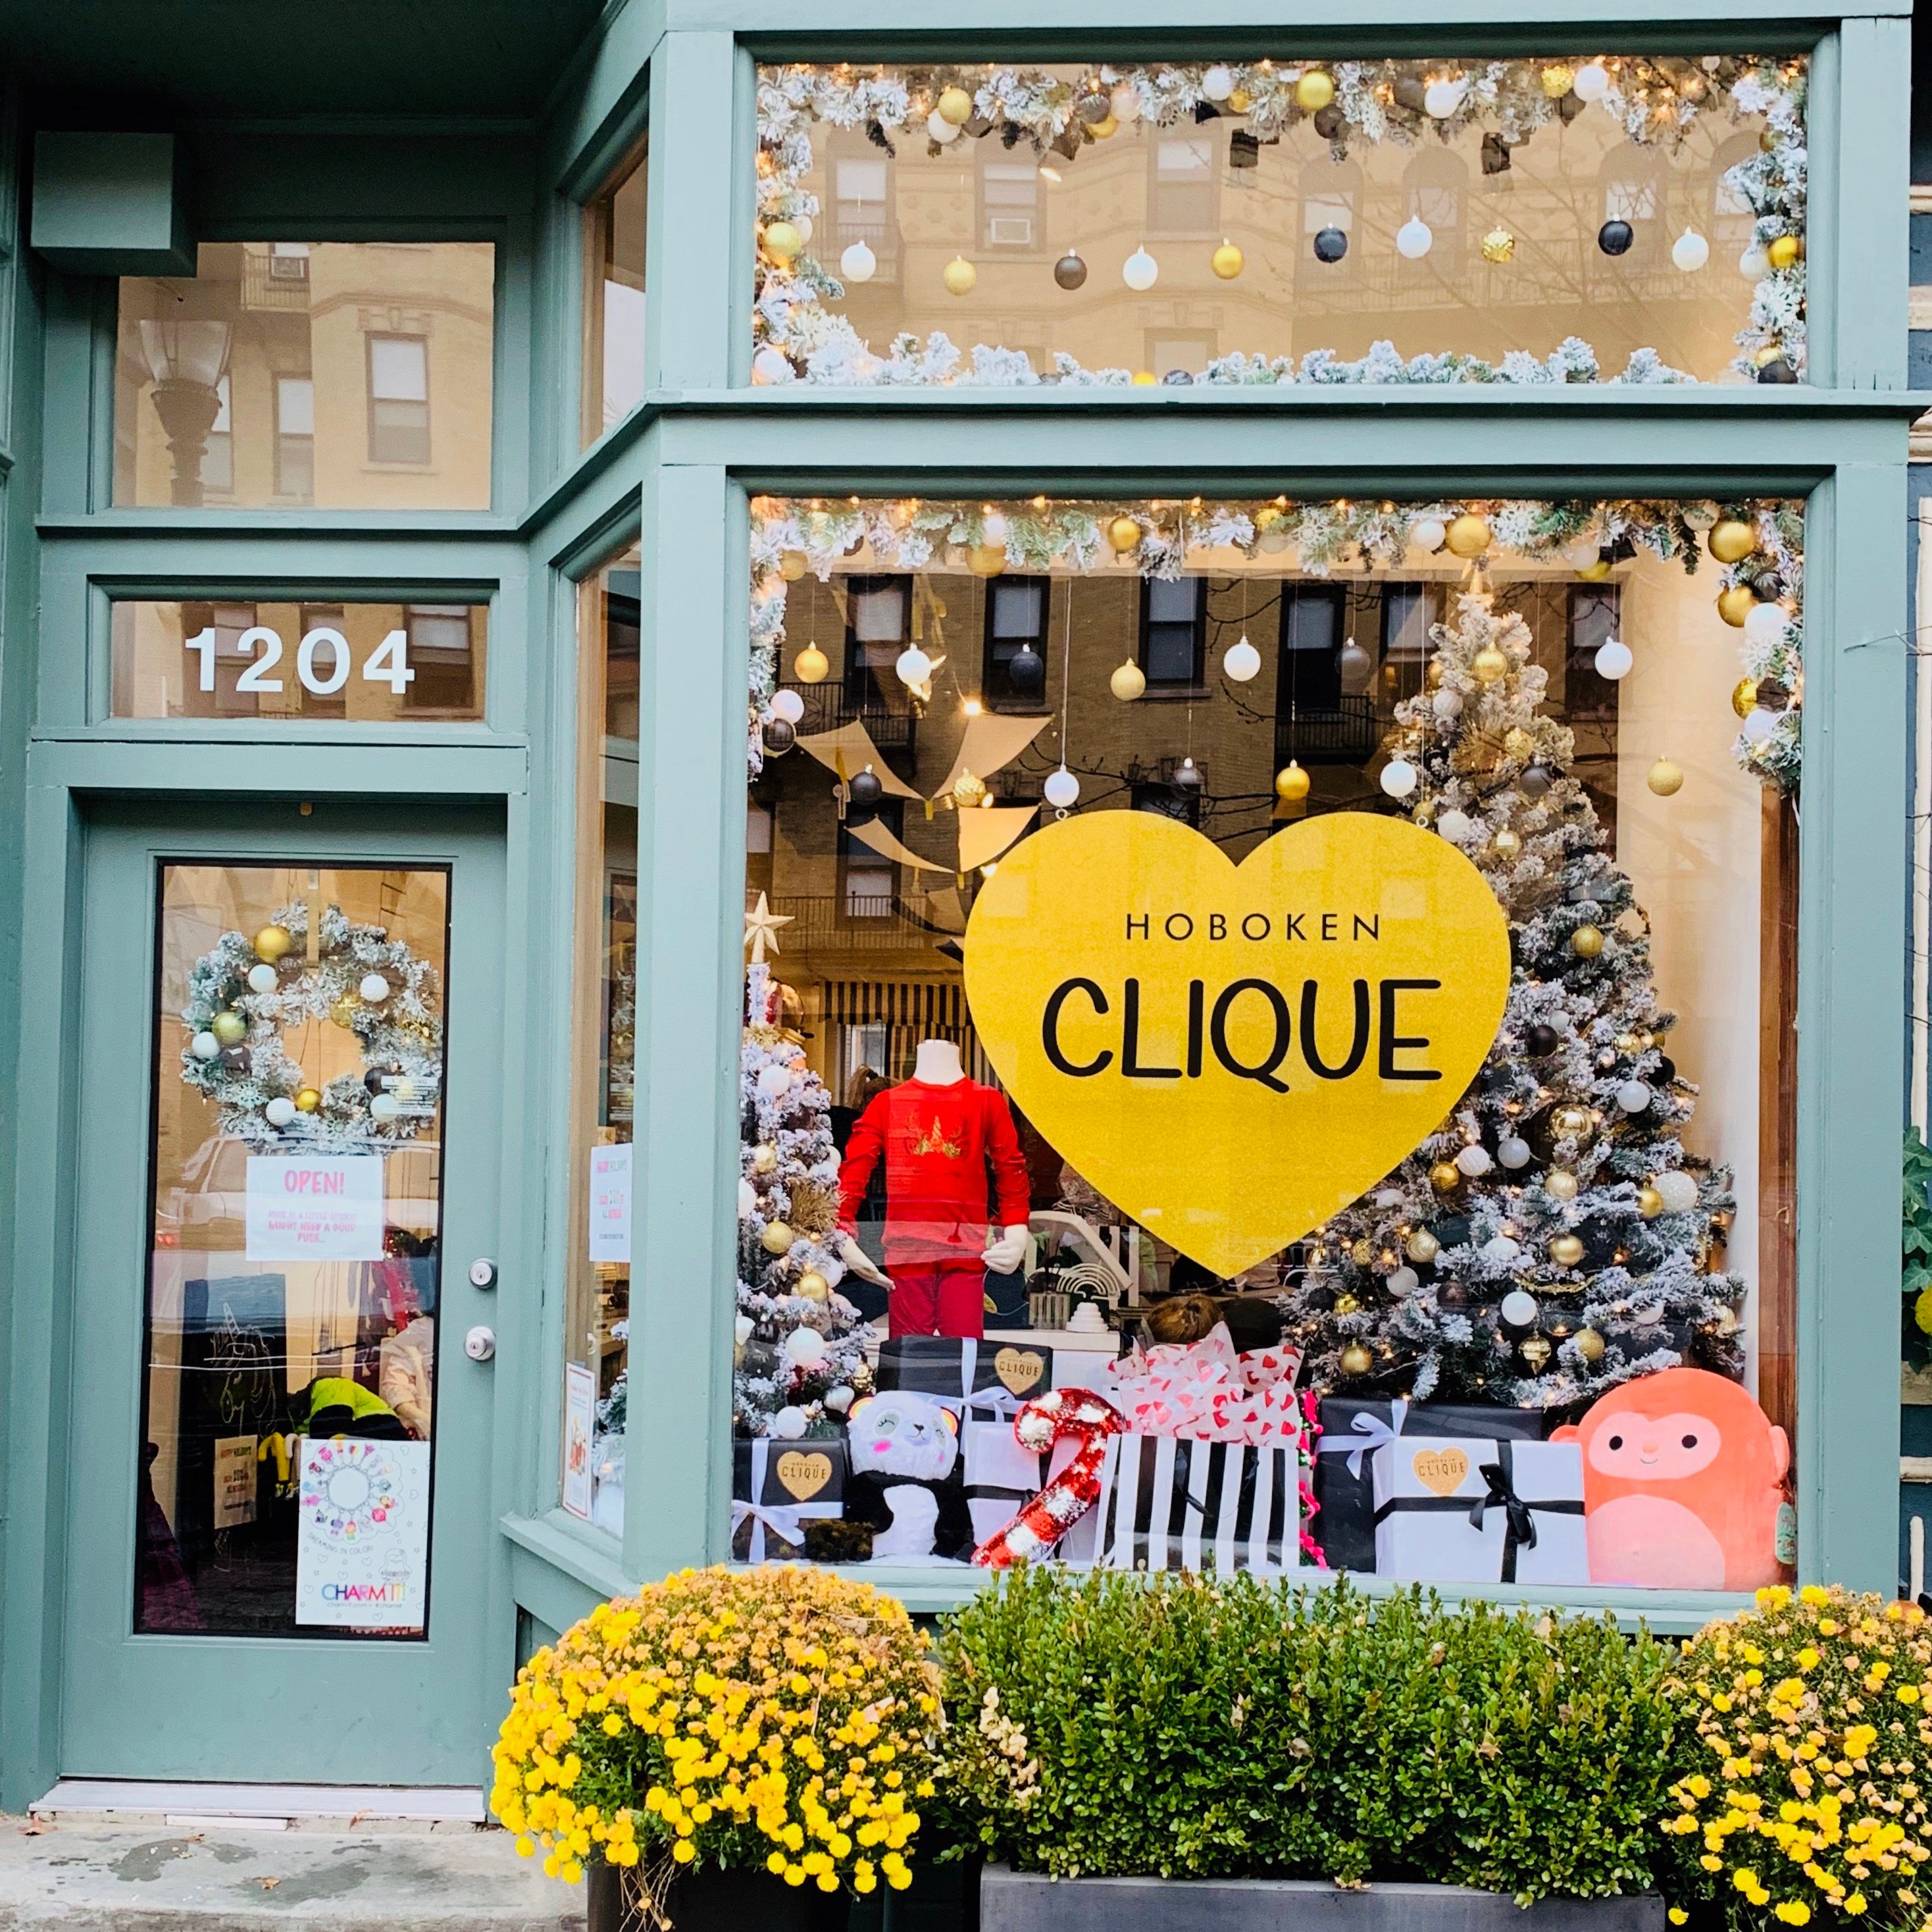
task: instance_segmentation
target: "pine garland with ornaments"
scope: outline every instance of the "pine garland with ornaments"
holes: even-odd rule
[[[309,908],[297,901],[282,908],[254,935],[226,932],[190,968],[181,1066],[184,1082],[217,1103],[221,1130],[257,1153],[352,1154],[409,1141],[434,1114],[442,1079],[442,1030],[437,972],[380,926],[352,924],[337,904],[322,908],[314,957],[308,956]],[[286,1035],[296,1028],[326,1023],[344,1028],[358,1040],[362,1068],[316,1087],[286,1051]]]
[[[1690,1156],[1682,1142],[1696,1094],[1666,1053],[1672,1016],[1657,1004],[1647,922],[1582,785],[1569,774],[1573,734],[1539,711],[1548,684],[1521,617],[1495,608],[1480,581],[1459,596],[1453,622],[1434,626],[1426,689],[1398,706],[1383,792],[1473,860],[1509,918],[1514,970],[1505,1016],[1486,1065],[1438,1134],[1321,1232],[1288,1304],[1287,1339],[1301,1344],[1312,1384],[1326,1390],[1553,1409],[1584,1403],[1616,1383],[1685,1363],[1735,1376],[1742,1368],[1737,1313],[1745,1283],[1712,1266],[1734,1206],[1726,1176]],[[1653,790],[1674,790],[1670,773],[1652,770]]]
[[[845,1412],[872,1385],[860,1313],[835,1289],[846,1270],[836,1250],[838,1156],[830,1127],[830,1094],[809,1066],[796,1035],[777,1024],[778,990],[761,955],[770,932],[754,938],[741,1060],[741,1168],[734,1379],[734,1433],[742,1438],[768,1436],[784,1439],[842,1433]]]

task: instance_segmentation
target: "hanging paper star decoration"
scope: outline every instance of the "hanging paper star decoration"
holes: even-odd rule
[[[766,893],[760,890],[755,907],[746,913],[744,944],[751,949],[751,963],[764,964],[767,945],[775,955],[781,950],[777,936],[778,928],[792,922],[794,916],[776,914],[770,910]]]

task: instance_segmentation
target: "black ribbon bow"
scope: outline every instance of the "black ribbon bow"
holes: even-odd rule
[[[1504,1510],[1507,1523],[1506,1541],[1515,1548],[1529,1549],[1535,1547],[1538,1535],[1530,1505],[1515,1492],[1508,1444],[1499,1443],[1499,1462],[1480,1465],[1480,1472],[1485,1481],[1486,1493],[1474,1502],[1468,1516],[1472,1526],[1480,1532],[1485,1527],[1486,1511],[1492,1506]],[[1506,1569],[1514,1567],[1506,1561]]]

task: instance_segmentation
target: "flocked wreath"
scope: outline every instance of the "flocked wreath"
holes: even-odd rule
[[[182,1067],[184,1082],[218,1104],[222,1129],[256,1151],[350,1152],[411,1140],[434,1112],[442,1069],[439,975],[382,926],[353,924],[334,904],[322,911],[316,958],[308,958],[308,908],[296,901],[277,910],[271,922],[251,936],[230,931],[191,968]],[[339,1076],[318,1089],[288,1055],[284,1040],[290,1030],[311,1022],[337,1024],[356,1035],[363,1070]]]

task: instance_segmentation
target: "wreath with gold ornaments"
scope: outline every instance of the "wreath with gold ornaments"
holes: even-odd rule
[[[190,968],[182,1061],[183,1082],[217,1103],[221,1128],[256,1152],[339,1153],[372,1150],[412,1140],[436,1114],[441,1086],[442,1040],[439,974],[382,926],[352,923],[335,904],[323,908],[311,946],[309,908],[298,901],[283,907],[254,935],[230,931]],[[362,1067],[314,1085],[288,1049],[288,1038],[325,1024],[340,1027],[356,1037]]]

